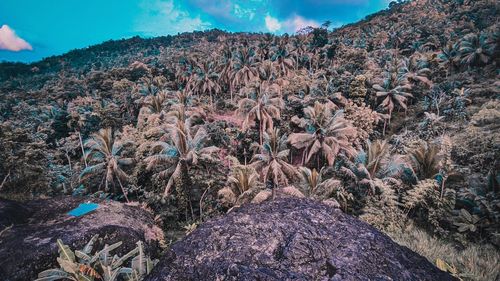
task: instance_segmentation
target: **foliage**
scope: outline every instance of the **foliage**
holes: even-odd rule
[[[189,190],[190,182],[188,172],[188,167],[196,164],[201,160],[212,160],[212,155],[219,149],[215,147],[204,147],[207,137],[206,131],[203,126],[195,130],[193,135],[190,123],[176,118],[175,124],[166,124],[167,134],[166,138],[171,141],[159,141],[151,143],[151,149],[157,153],[145,158],[148,170],[160,165],[166,164],[165,169],[158,174],[163,178],[170,176],[164,190],[164,197],[170,194],[171,187],[175,184],[177,194],[180,206],[184,209],[188,207]]]
[[[143,242],[139,241],[134,249],[122,256],[114,255],[110,253],[122,245],[122,241],[111,245],[105,245],[103,249],[93,251],[94,245],[99,239],[98,235],[94,235],[83,249],[74,251],[68,246],[64,244],[62,240],[58,239],[57,243],[59,251],[59,256],[57,259],[60,268],[49,269],[39,273],[37,281],[41,281],[67,279],[76,281],[85,280],[97,280],[112,281],[119,280],[138,281],[143,279],[146,275],[150,273],[157,260],[151,260],[144,252]],[[128,262],[131,267],[125,267]]]
[[[241,205],[241,203],[248,202],[252,199],[256,192],[260,189],[259,176],[252,165],[242,164],[235,157],[230,157],[232,168],[231,174],[227,177],[227,185],[222,189],[218,191],[218,196],[220,201],[227,206]]]
[[[290,135],[288,142],[294,147],[298,149],[304,149],[304,156],[303,163],[307,163],[311,161],[315,155],[318,163],[324,159],[326,159],[327,164],[331,166],[340,152],[344,152],[348,155],[354,155],[354,150],[348,139],[355,136],[356,132],[355,128],[343,117],[343,112],[339,111],[334,114],[332,110],[335,106],[331,103],[322,104],[316,101],[313,107],[308,107],[304,109],[305,121],[304,121],[306,133],[295,133]],[[323,165],[317,164],[318,168]]]
[[[93,134],[92,138],[86,141],[84,145],[87,149],[85,152],[84,157],[90,165],[85,168],[80,174],[80,178],[84,180],[95,174],[104,173],[101,183],[105,182],[105,191],[109,192],[109,183],[114,184],[114,180],[115,178],[118,182],[125,198],[128,201],[127,191],[123,185],[123,184],[128,178],[127,174],[122,170],[122,166],[133,164],[133,159],[121,157],[121,154],[124,146],[127,142],[123,143],[120,141],[115,139],[110,128],[102,129],[97,133]]]
[[[394,232],[389,232],[389,236],[402,245],[427,258],[431,263],[435,263],[440,269],[447,271],[463,280],[476,280],[481,281],[494,280],[498,279],[500,272],[500,254],[490,245],[485,245],[471,244],[463,248],[458,248],[452,243],[437,238],[412,224],[409,224]]]
[[[215,30],[144,39],[137,37],[109,42],[45,59],[30,65],[3,63],[0,68],[0,192],[2,197],[35,197],[68,193],[137,200],[148,204],[170,232],[180,230],[185,222],[202,221],[246,202],[261,202],[277,196],[295,195],[333,202],[343,210],[358,216],[389,233],[407,223],[415,224],[464,248],[471,247],[471,243],[499,244],[499,166],[498,39],[497,4],[493,1],[420,0],[395,2],[390,8],[370,16],[360,22],[329,30],[327,24],[317,28],[307,27],[292,35],[232,33]],[[471,272],[486,280],[495,278],[477,271],[477,265],[489,264],[496,251],[480,246],[482,256],[471,254],[475,261],[458,261],[443,255],[431,258],[432,263],[439,257],[444,268],[465,279],[464,272]],[[178,216],[179,210],[191,212],[191,216]],[[79,174],[83,182],[77,184]]]
[[[297,177],[297,172],[295,167],[287,162],[289,151],[286,147],[287,139],[285,135],[281,136],[279,129],[275,129],[270,133],[264,133],[264,141],[263,145],[259,146],[259,152],[252,157],[252,166],[260,173],[263,178],[263,180],[266,184],[270,182],[272,187],[283,185],[287,185],[290,180]]]

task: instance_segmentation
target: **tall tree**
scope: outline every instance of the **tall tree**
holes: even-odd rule
[[[100,130],[92,135],[93,136],[84,143],[85,151],[84,158],[88,160],[89,165],[84,169],[80,175],[81,180],[87,179],[90,176],[104,172],[103,180],[105,183],[105,190],[109,191],[109,183],[114,184],[114,178],[118,181],[125,199],[128,201],[127,191],[122,184],[128,179],[127,173],[123,171],[122,167],[133,164],[133,158],[125,158],[121,156],[124,145],[130,142],[123,142],[114,138],[111,128],[106,128]]]
[[[316,156],[316,164],[317,168],[322,168],[322,159],[326,159],[328,165],[333,165],[336,157],[341,151],[349,155],[353,155],[355,151],[351,144],[350,140],[356,136],[356,129],[352,126],[350,122],[343,118],[343,111],[338,111],[334,114],[333,112],[334,104],[330,103],[323,104],[315,101],[314,107],[308,107],[304,109],[305,120],[304,120],[305,133],[292,133],[287,141],[294,147],[298,149],[304,149],[304,163],[308,163]]]

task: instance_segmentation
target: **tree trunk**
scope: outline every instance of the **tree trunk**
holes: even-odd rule
[[[123,194],[128,204],[130,202],[127,195],[127,192],[123,186],[120,179],[117,176],[117,179],[121,188]]]
[[[0,185],[0,190],[2,189],[7,180],[10,176],[11,171],[9,170],[7,174],[4,178],[1,184]]]
[[[80,132],[77,132],[79,137],[80,144],[82,152],[82,158],[84,159],[85,167],[87,167],[88,166],[87,161],[85,155],[85,153],[83,145],[82,138]]]
[[[189,205],[190,196],[189,192],[191,185],[190,179],[188,173],[188,168],[187,163],[183,160],[179,160],[182,162],[178,164],[181,165],[181,172],[175,180],[175,184],[178,202],[178,206],[180,210],[184,210],[187,219],[188,210],[190,203]]]

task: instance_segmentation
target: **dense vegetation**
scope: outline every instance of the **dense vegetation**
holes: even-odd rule
[[[22,199],[60,194],[89,195],[127,201],[142,201],[154,210],[165,231],[172,237],[177,229],[192,229],[198,223],[246,202],[261,202],[277,196],[309,197],[333,205],[372,224],[444,268],[465,279],[494,280],[499,272],[500,220],[500,170],[499,31],[497,1],[416,0],[405,3],[393,3],[389,9],[370,16],[361,22],[330,31],[327,24],[319,28],[307,28],[295,35],[228,33],[216,30],[149,39],[136,38],[108,42],[28,65],[4,63],[0,65],[0,192],[3,197]]]

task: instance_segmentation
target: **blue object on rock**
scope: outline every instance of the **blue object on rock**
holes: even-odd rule
[[[78,207],[70,211],[68,214],[69,215],[77,217],[84,215],[98,208],[99,205],[95,203],[81,203]]]

